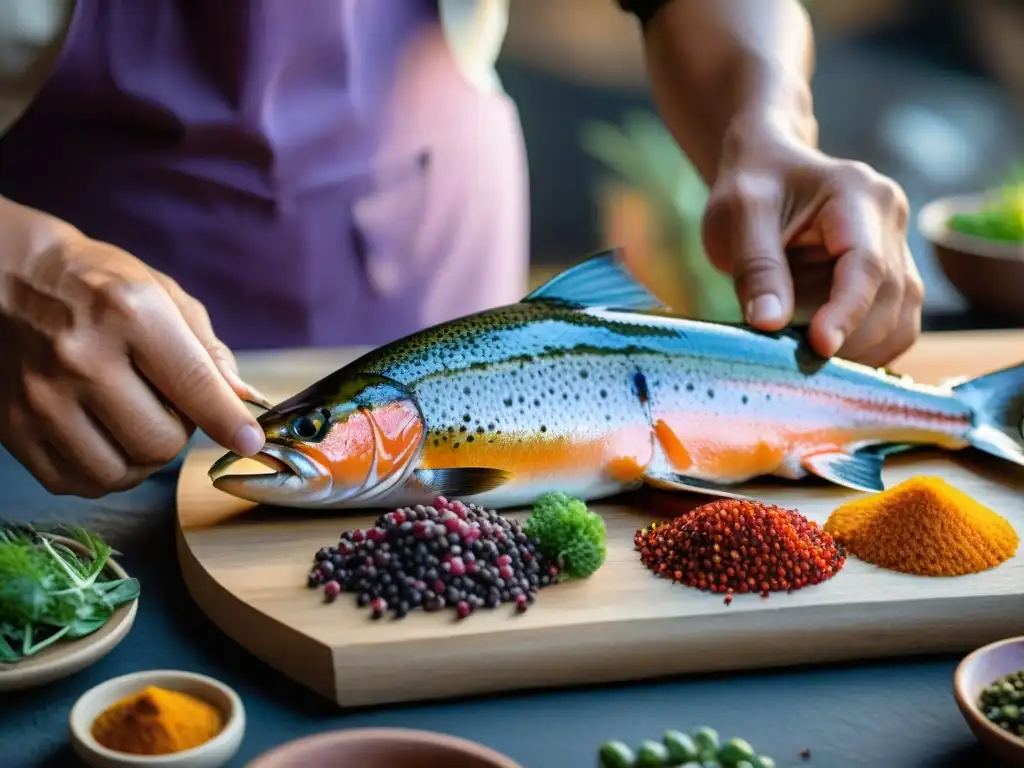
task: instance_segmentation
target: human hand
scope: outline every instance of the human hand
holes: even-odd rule
[[[703,226],[706,253],[714,265],[732,276],[748,325],[768,331],[786,327],[800,307],[813,308],[808,337],[813,349],[827,358],[834,355],[881,367],[910,347],[920,334],[923,284],[907,244],[908,202],[900,186],[861,163],[833,158],[792,137],[792,133],[768,118],[736,120],[725,139],[718,175],[710,195]]]
[[[5,361],[0,370],[0,441],[51,493],[95,497],[133,487],[177,456],[197,425],[224,447],[248,457],[263,446],[263,432],[240,398],[263,399],[238,379],[233,356],[215,335],[204,308],[171,280],[115,246],[87,238],[75,228],[43,213],[0,199],[0,329],[5,341]]]

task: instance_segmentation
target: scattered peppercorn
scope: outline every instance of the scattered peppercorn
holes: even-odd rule
[[[776,591],[791,591],[825,581],[835,575],[845,563],[846,553],[819,525],[796,512],[758,502],[722,499],[698,507],[666,523],[656,523],[635,532],[634,543],[643,563],[657,575],[705,591],[724,594],[727,606],[735,593],[760,593],[763,598]]]
[[[1024,670],[1018,670],[996,680],[982,691],[979,698],[978,705],[988,720],[1009,733],[1019,736],[1024,736],[1024,720],[1021,715],[1024,708]]]
[[[452,607],[462,620],[480,608],[496,608],[505,603],[514,603],[516,612],[522,613],[535,601],[537,590],[556,582],[560,569],[538,550],[537,541],[526,535],[519,521],[505,518],[495,511],[439,497],[433,506],[419,506],[394,510],[379,516],[372,527],[343,532],[337,545],[318,549],[307,583],[310,588],[322,587],[326,601],[333,601],[342,591],[355,593],[357,607],[369,607],[373,618],[377,620],[390,610],[395,618],[401,618],[417,607],[430,612]]]
[[[332,579],[325,584],[324,587],[325,598],[329,601],[333,601],[341,592],[341,586],[337,581]]]
[[[808,761],[811,757],[811,752],[810,748],[805,748],[800,749],[799,756],[803,759]]]

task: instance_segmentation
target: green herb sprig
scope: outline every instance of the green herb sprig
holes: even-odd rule
[[[136,578],[109,579],[106,568],[113,550],[99,537],[78,526],[61,530],[60,534],[79,543],[89,554],[84,557],[54,538],[54,532],[40,532],[26,526],[4,525],[0,527],[0,663],[14,663],[31,656],[62,639],[82,638],[98,630],[109,621],[117,607],[139,597],[140,585]]]

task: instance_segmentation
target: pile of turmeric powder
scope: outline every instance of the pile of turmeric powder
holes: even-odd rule
[[[220,710],[204,701],[184,693],[153,687],[148,687],[138,693],[117,702],[101,714],[93,723],[91,733],[98,743],[111,750],[140,755],[159,755],[179,752],[197,747],[210,740],[220,733],[224,725],[224,719]]]
[[[842,544],[851,555],[881,567],[910,574],[933,576],[955,576],[981,572],[999,565],[1014,556],[1019,542],[1018,536],[1008,521],[940,478],[916,476],[884,492],[850,501],[835,510],[823,528]]]

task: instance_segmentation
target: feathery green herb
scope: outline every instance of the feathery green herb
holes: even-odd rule
[[[87,636],[105,625],[117,607],[138,597],[141,586],[136,578],[113,579],[105,568],[113,551],[102,539],[79,527],[66,529],[60,533],[81,545],[89,554],[83,557],[48,533],[35,531],[27,526],[0,526],[0,663],[13,663],[33,655],[62,639],[75,639]]]

